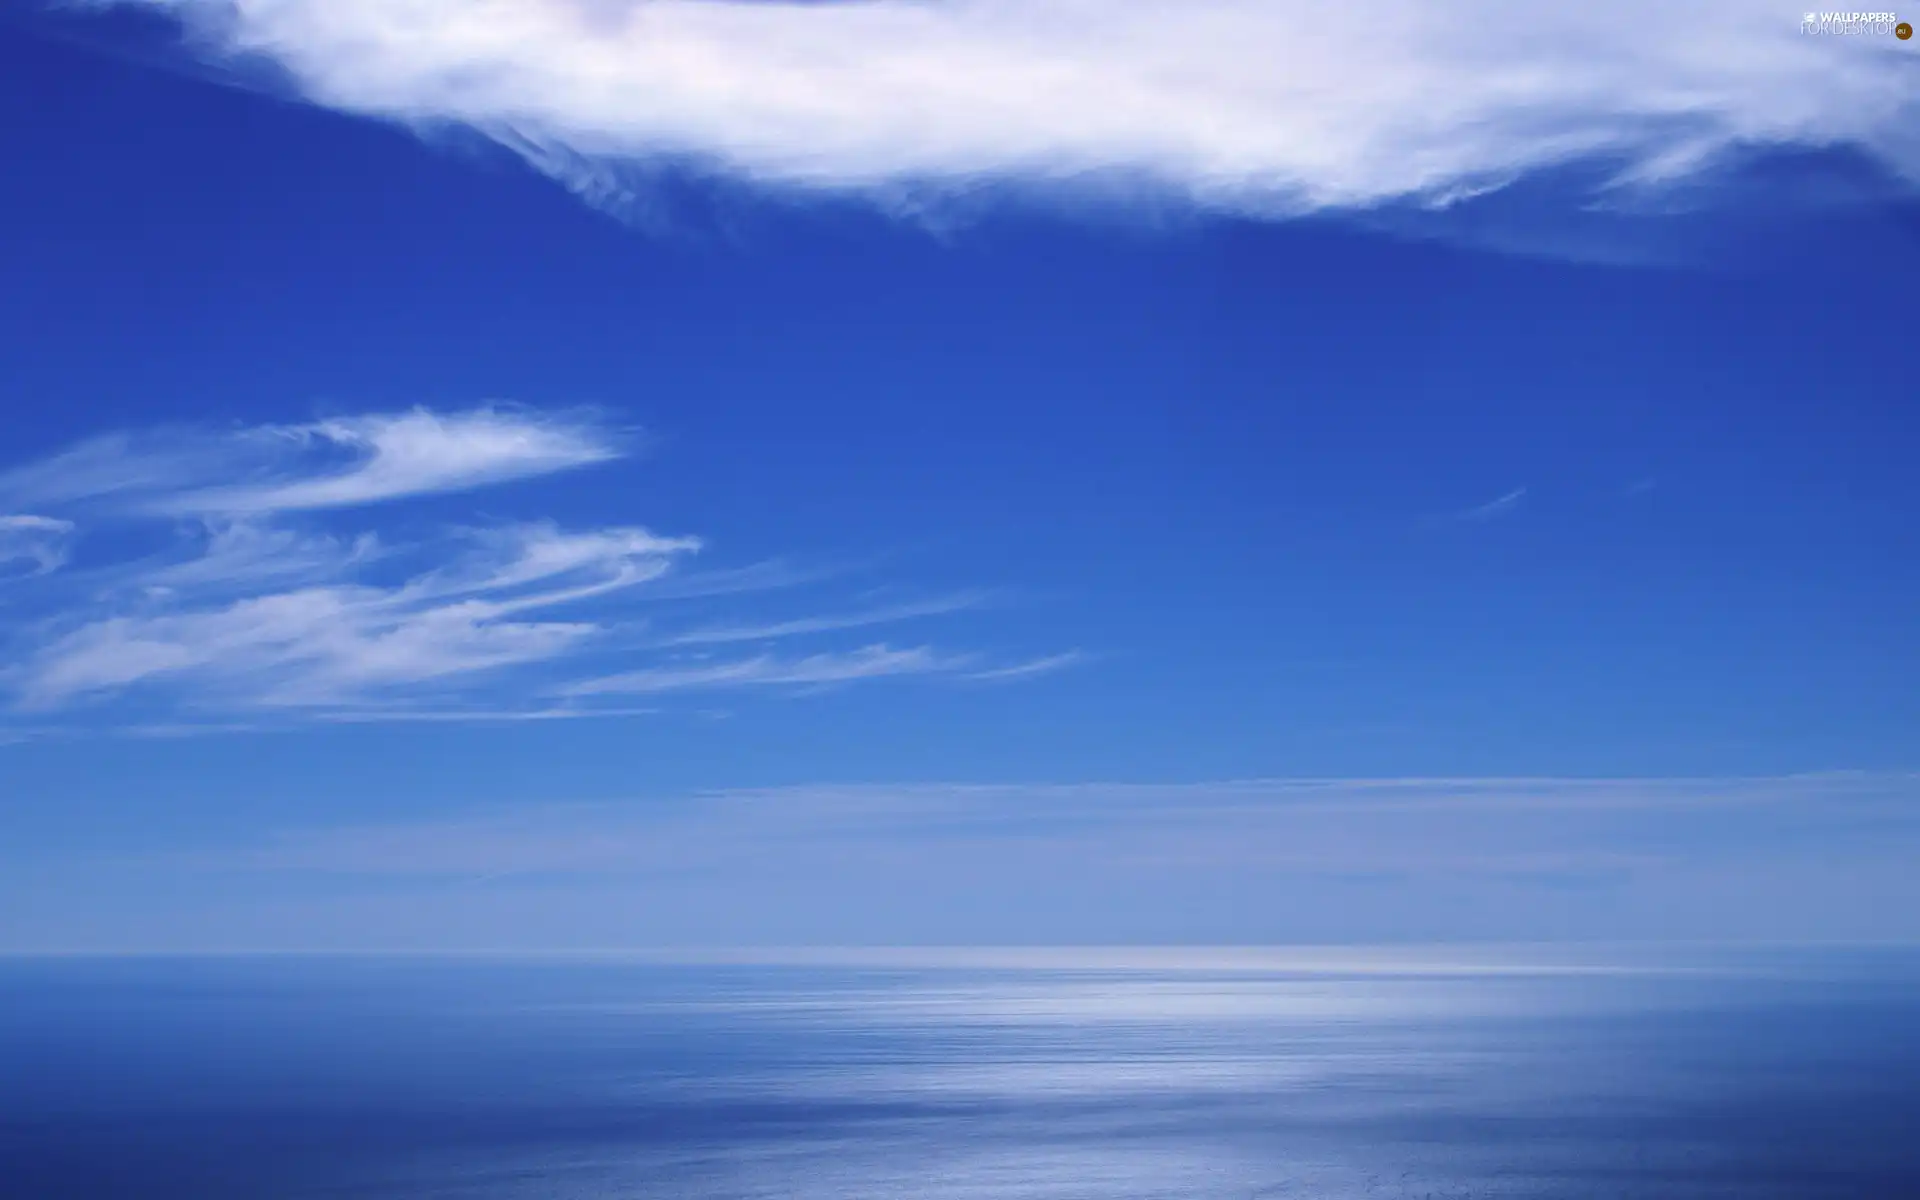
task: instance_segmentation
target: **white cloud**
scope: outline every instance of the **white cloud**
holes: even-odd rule
[[[972,672],[966,677],[978,681],[1006,681],[1027,678],[1051,673],[1086,661],[1086,655],[1079,651],[1069,651],[1006,666],[986,669]]]
[[[272,526],[250,520],[235,522],[213,521],[186,534],[192,539],[192,556],[140,569],[141,586],[150,596],[162,597],[193,589],[241,589],[327,580],[377,559],[383,552],[376,534],[366,533],[350,538]]]
[[[592,679],[567,686],[567,695],[639,694],[696,689],[791,685],[821,685],[894,676],[948,673],[965,668],[971,659],[941,656],[929,647],[898,649],[877,643],[848,652],[831,652],[786,659],[770,654],[719,662],[661,666]]]
[[[784,615],[733,626],[697,624],[678,636],[640,635],[644,604],[679,605],[694,597],[795,585],[814,577],[763,567],[671,580],[675,568],[702,548],[699,538],[663,536],[629,524],[570,530],[541,520],[498,520],[485,525],[337,529],[322,521],[370,520],[366,505],[463,490],[600,463],[619,454],[616,442],[590,420],[518,410],[482,409],[461,413],[403,412],[211,433],[187,429],[112,435],[0,474],[0,497],[72,510],[113,530],[102,542],[122,556],[55,573],[77,523],[61,516],[0,516],[0,571],[15,563],[0,632],[0,686],[18,708],[46,712],[128,698],[146,704],[118,727],[230,728],[235,712],[339,720],[544,720],[635,712],[580,698],[749,685],[825,685],[898,675],[956,673],[973,658],[873,645],[718,662],[657,661],[662,646],[781,640],[952,612],[972,602],[966,595],[850,615]]]
[[[425,410],[334,419],[309,424],[252,427],[215,438],[194,430],[165,430],[138,436],[118,434],[91,440],[43,462],[0,474],[0,499],[38,504],[107,500],[157,514],[241,517],[355,506],[406,497],[457,491],[609,461],[620,454],[615,440],[591,420],[485,408],[463,413],[439,414]],[[208,480],[244,480],[207,487]]]
[[[591,426],[482,409],[449,417],[423,411],[325,421],[306,426],[263,430],[249,436],[252,441],[284,440],[301,450],[348,453],[350,464],[306,478],[201,490],[174,497],[168,507],[177,512],[254,513],[341,507],[429,493],[455,491],[607,461],[618,454],[603,432]]]
[[[30,563],[35,573],[46,573],[57,569],[65,562],[67,541],[75,529],[72,522],[34,515],[0,515],[0,578],[15,564]]]
[[[1187,874],[1212,877],[1401,875],[1610,879],[1696,869],[1716,862],[1873,853],[1920,845],[1920,775],[1839,773],[1776,777],[1642,778],[1279,779],[1161,784],[819,785],[728,791],[597,805],[545,806],[483,816],[290,833],[251,852],[255,865],[383,874],[450,875],[520,873],[841,872],[855,859],[881,872],[902,864],[949,882],[1027,874],[1168,880]]]
[[[318,815],[294,825],[257,822],[139,858],[81,855],[42,867],[66,880],[141,881],[140,896],[199,895],[207,878],[221,879],[223,903],[163,912],[143,926],[78,925],[88,944],[188,948],[451,950],[622,953],[645,947],[1028,946],[1106,947],[1050,965],[1083,970],[1125,969],[1116,946],[1179,945],[1191,970],[1261,969],[1257,961],[1223,961],[1208,947],[1385,943],[1561,943],[1638,941],[1678,942],[1669,965],[1696,971],[1727,941],[1912,944],[1920,932],[1920,776],[1910,772],[1742,778],[1314,778],[1172,783],[818,785],[635,796],[612,804],[565,804],[549,793],[491,812],[394,811],[366,820]],[[1315,950],[1324,970],[1372,974],[1375,968]],[[1421,973],[1447,964],[1438,946]]]
[[[693,542],[660,539],[639,530],[610,530],[579,536],[537,526],[492,532],[487,554],[454,568],[423,574],[386,587],[349,581],[248,595],[209,607],[174,604],[164,594],[146,610],[94,619],[51,642],[24,664],[18,688],[27,705],[40,708],[162,677],[195,677],[228,699],[275,706],[341,704],[394,685],[419,685],[488,669],[553,659],[602,631],[592,622],[528,619],[526,615],[637,583],[665,571],[674,555],[693,549]]]
[[[1907,45],[1884,39],[1803,37],[1797,10],[1771,10],[1738,0],[1561,5],[1492,0],[1440,5],[1398,0],[1361,6],[1321,0],[883,0],[820,3],[792,0],[120,0],[177,14],[215,54],[260,56],[278,65],[314,103],[417,125],[457,123],[486,133],[593,199],[617,196],[625,168],[672,158],[775,187],[882,195],[949,191],[989,179],[1025,184],[1133,180],[1219,210],[1280,213],[1465,195],[1540,168],[1591,158],[1619,163],[1623,178],[1660,181],[1689,174],[1721,152],[1752,146],[1851,147],[1911,180],[1920,178],[1920,138],[1913,133],[1920,81]]]
[[[1489,521],[1513,513],[1525,500],[1529,490],[1525,486],[1515,488],[1488,502],[1443,516],[1439,520],[1447,522],[1458,522],[1477,523]]]
[[[771,623],[705,626],[674,635],[666,643],[678,646],[709,645],[765,640],[865,627],[954,613],[978,604],[979,596],[963,595],[850,613],[803,618]]]
[[[340,724],[391,723],[464,724],[516,723],[620,718],[657,715],[662,710],[655,708],[599,708],[589,709],[555,706],[551,707],[498,710],[474,709],[450,710],[368,709],[364,710],[342,709],[321,714],[323,720]]]

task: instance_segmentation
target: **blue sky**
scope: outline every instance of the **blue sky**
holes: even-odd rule
[[[1210,941],[1646,937],[1912,938],[1920,559],[1911,343],[1920,261],[1915,43],[1803,33],[1798,10],[1615,5],[1551,15],[1494,4],[1372,15],[1268,2],[843,5],[148,0],[9,11],[0,23],[0,397],[0,945],[19,947],[612,945],[696,941]]]

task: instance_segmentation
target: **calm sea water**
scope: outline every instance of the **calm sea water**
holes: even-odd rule
[[[677,966],[627,959],[19,959],[0,962],[0,1193],[10,1198],[542,1198],[1006,1198],[1421,1197],[1920,1197],[1920,961],[1910,954],[1567,956],[1331,952],[959,955]]]

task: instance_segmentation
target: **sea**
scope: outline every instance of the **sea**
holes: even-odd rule
[[[1130,948],[1126,947],[482,955],[61,956],[0,958],[0,1196],[25,1200],[314,1200],[363,1196],[377,1200],[1077,1200],[1617,1198],[1920,1198],[1920,954],[1907,950],[1483,947]]]

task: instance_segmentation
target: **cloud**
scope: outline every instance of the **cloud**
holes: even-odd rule
[[[66,556],[66,542],[74,530],[73,522],[33,515],[0,515],[0,579],[14,564],[29,563],[34,572],[43,574],[57,569],[64,563]]]
[[[873,783],[635,794],[610,803],[570,804],[548,792],[513,807],[453,812],[421,800],[369,817],[358,804],[292,817],[262,814],[134,855],[107,849],[17,859],[35,875],[66,884],[33,894],[25,944],[49,947],[628,952],[649,947],[1122,946],[1670,941],[1681,969],[1701,967],[1710,942],[1912,943],[1920,934],[1920,776],[1910,772],[1690,778],[1292,778],[1145,783]],[[136,895],[139,912],[85,905],[90,895]]]
[[[141,436],[118,434],[94,439],[38,464],[0,474],[0,498],[32,504],[109,500],[153,514],[241,517],[356,506],[408,497],[452,492],[604,462],[620,455],[614,439],[590,420],[484,408],[457,414],[438,414],[425,410],[334,419],[309,424],[251,427],[217,438],[193,430],[163,430]],[[213,479],[246,481],[205,486]]]
[[[657,715],[661,710],[654,708],[608,708],[586,709],[557,706],[511,710],[486,710],[482,709],[437,711],[395,710],[336,710],[322,715],[322,720],[342,724],[383,723],[468,724],[513,723],[620,718]]]
[[[967,675],[968,679],[986,682],[1017,680],[1052,673],[1084,662],[1088,659],[1084,653],[1075,650],[1001,667],[989,668],[972,672]]]
[[[700,689],[831,684],[895,676],[949,673],[963,669],[971,659],[943,657],[927,646],[898,650],[881,643],[842,653],[821,653],[786,660],[770,654],[721,662],[655,667],[577,682],[563,689],[566,695],[641,694],[692,689]]]
[[[491,532],[489,546],[471,562],[382,586],[348,582],[248,595],[210,608],[181,608],[161,596],[155,610],[108,616],[89,622],[51,642],[25,663],[18,689],[28,707],[40,708],[162,677],[198,679],[228,700],[268,706],[335,705],[395,685],[420,685],[475,672],[556,658],[603,631],[592,622],[528,619],[529,615],[631,585],[665,571],[673,556],[693,550],[691,541],[656,538],[642,530],[610,530],[572,536],[543,525]]]
[[[215,432],[185,428],[109,435],[0,474],[0,497],[73,512],[111,533],[101,543],[115,552],[55,573],[79,524],[65,516],[0,516],[0,568],[27,563],[9,576],[7,619],[0,620],[0,685],[16,709],[40,713],[119,705],[118,728],[233,728],[235,715],[333,720],[539,720],[635,713],[580,698],[752,685],[844,683],[893,675],[952,673],[973,657],[861,645],[716,663],[657,658],[662,646],[768,641],[951,612],[971,602],[967,595],[851,615],[774,615],[740,626],[695,625],[681,633],[641,636],[650,603],[683,624],[677,605],[698,597],[794,586],[813,577],[763,566],[673,578],[703,542],[623,523],[573,530],[539,518],[425,527],[416,519],[370,528],[379,506],[585,467],[617,457],[619,442],[585,416],[484,407],[454,414],[419,410]]]
[[[1458,199],[1563,163],[1610,162],[1616,182],[1657,183],[1689,177],[1729,152],[1757,147],[1851,148],[1910,182],[1920,178],[1920,140],[1913,133],[1920,77],[1894,40],[1802,36],[1797,11],[1758,9],[1742,0],[1568,6],[1478,0],[1444,6],[1397,0],[1362,7],[1319,0],[875,0],[828,3],[774,0],[118,0],[175,15],[209,56],[266,60],[312,103],[420,127],[455,125],[483,132],[594,201],[617,204],[638,174],[669,161],[784,190],[863,194],[891,202],[971,191],[984,180],[1027,186],[1144,188],[1214,210],[1266,215]]]
[[[856,844],[875,854],[927,845],[990,858],[1027,847],[1136,865],[1269,866],[1320,874],[1380,871],[1558,873],[1628,869],[1666,859],[1743,853],[1764,827],[1801,830],[1827,837],[1891,836],[1920,841],[1920,777],[1909,773],[1825,773],[1768,777],[1640,778],[1304,778],[1172,783],[806,785],[718,791],[613,804],[544,806],[475,817],[291,833],[258,852],[253,865],[377,873],[421,874],[658,869]]]
[[[686,631],[667,638],[667,644],[678,646],[706,645],[768,640],[817,633],[843,630],[949,614],[977,605],[981,601],[978,595],[963,595],[844,614],[802,618],[767,624],[709,626]]]
[[[1510,514],[1518,509],[1529,493],[1525,486],[1514,489],[1492,500],[1480,505],[1431,518],[1429,523],[1478,523],[1493,520]]]

